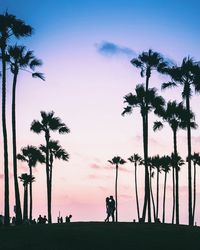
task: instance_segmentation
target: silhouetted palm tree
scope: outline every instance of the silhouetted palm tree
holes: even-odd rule
[[[48,221],[50,224],[52,220],[51,217],[51,201],[50,184],[50,180],[49,161],[49,147],[50,135],[50,131],[57,131],[61,134],[68,133],[70,132],[69,128],[63,123],[61,121],[59,117],[55,117],[54,114],[54,112],[52,111],[48,113],[41,111],[41,113],[42,121],[34,120],[31,125],[31,130],[34,132],[40,134],[38,133],[44,132],[45,136],[46,144],[46,168],[47,188],[47,196],[48,216]]]
[[[159,109],[163,106],[165,102],[163,98],[162,97],[157,95],[157,93],[156,89],[152,88],[147,91],[145,90],[144,85],[137,85],[135,90],[136,94],[134,95],[130,93],[124,97],[125,101],[123,101],[129,105],[123,110],[122,115],[123,115],[127,113],[132,113],[132,109],[135,107],[139,107],[142,118],[143,130],[143,145],[144,153],[145,175],[145,191],[144,204],[142,217],[144,221],[145,220],[146,214],[146,207],[145,203],[148,203],[148,222],[151,222],[151,217],[150,196],[149,181],[148,160],[148,138],[147,119],[147,115],[150,111],[154,110],[154,113],[157,113]]]
[[[29,173],[31,179],[32,176],[32,167],[35,167],[37,163],[44,163],[45,161],[45,159],[43,155],[40,150],[33,146],[29,146],[28,144],[28,146],[21,149],[21,154],[17,154],[17,159],[23,161],[27,162],[29,169]],[[30,182],[30,187],[29,185],[30,191],[30,204],[29,219],[31,222],[32,218],[32,186],[32,182]]]
[[[50,155],[49,160],[49,172],[50,190],[50,205],[51,207],[52,195],[52,175],[53,165],[54,159],[60,159],[58,160],[68,161],[69,159],[69,155],[61,146],[58,141],[49,140],[49,151]],[[42,145],[40,146],[40,150],[46,154],[47,151],[46,146]]]
[[[122,165],[126,163],[126,161],[119,156],[115,156],[117,157],[113,157],[112,160],[109,160],[107,161],[113,165],[115,165],[116,169],[115,187],[115,193],[116,209],[116,222],[118,222],[118,201],[117,197],[118,199],[117,187],[118,175],[118,171],[119,165]]]
[[[195,154],[191,155],[191,159],[193,162],[194,167],[193,176],[193,221],[195,217],[196,199],[196,165],[199,165],[200,167],[200,154],[198,153],[193,153]]]
[[[159,155],[155,155],[157,156],[151,157],[151,164],[155,167],[157,174],[157,178],[156,185],[157,183],[156,187],[157,185],[156,192],[156,212],[155,219],[158,219],[159,205],[159,175],[161,171],[161,165],[162,167],[161,159]]]
[[[185,129],[187,128],[188,120],[188,112],[181,102],[179,104],[174,101],[173,102],[169,101],[166,106],[165,108],[159,110],[158,115],[162,118],[164,122],[167,122],[172,130],[173,134],[173,145],[174,155],[178,155],[177,144],[177,131],[180,129]],[[176,178],[176,185],[174,186],[175,190],[172,191],[177,193],[177,194],[172,196],[175,197],[176,201],[177,202],[173,202],[173,207],[176,207],[176,224],[179,224],[179,183],[178,168],[177,166],[173,166],[173,178],[177,177]],[[160,122],[156,121],[153,128],[154,130],[155,131],[163,128],[163,123],[159,121]],[[190,126],[194,128],[197,126],[194,122],[194,116],[190,111]],[[171,220],[173,221],[174,216]],[[175,174],[174,172],[175,169]]]
[[[142,159],[138,154],[134,154],[134,155],[128,158],[128,160],[132,163],[134,163],[135,171],[134,170],[135,183],[135,187],[136,203],[137,207],[138,221],[140,220],[140,216],[139,203],[138,195],[137,182],[137,165],[141,163]]]
[[[20,181],[24,182],[23,183],[24,189],[24,198],[23,213],[23,221],[26,222],[28,221],[28,184],[29,184],[35,181],[35,177],[33,176],[27,175],[29,174],[23,173],[25,174],[21,174],[21,176],[19,176]]]
[[[180,167],[185,164],[184,163],[184,162],[182,158],[177,154],[172,153],[171,156],[171,166],[174,170],[175,167],[175,173],[180,171]],[[179,216],[177,216],[177,193],[176,196],[174,191],[173,193],[173,207],[172,220],[172,224],[174,223],[174,219],[175,207],[176,209],[176,224],[179,224]],[[173,191],[174,189],[174,187],[179,185],[179,184],[177,185],[177,182],[175,185],[174,173],[173,171]],[[176,177],[178,175],[177,173]],[[177,220],[178,217],[178,222]],[[176,199],[176,203],[175,201]]]
[[[19,192],[17,174],[17,160],[16,156],[17,152],[16,137],[16,88],[18,75],[20,70],[25,70],[29,67],[32,72],[32,76],[34,77],[38,77],[44,80],[44,78],[42,74],[37,72],[34,72],[35,68],[35,67],[43,65],[41,61],[34,57],[33,52],[34,51],[26,51],[26,49],[24,46],[20,46],[14,45],[16,46],[9,46],[8,49],[8,59],[10,66],[11,71],[13,75],[12,97],[12,131],[13,153],[13,165],[14,183],[15,189],[16,205],[19,198]],[[18,218],[15,219],[18,220]]]
[[[155,52],[150,49],[148,52],[142,52],[138,57],[131,60],[132,65],[138,68],[140,68],[142,77],[146,77],[145,88],[147,92],[149,88],[149,81],[151,76],[152,70],[156,70],[160,72],[164,72],[163,71],[168,65],[163,58],[159,53]],[[147,204],[148,204],[148,221],[151,222],[150,194],[148,190],[149,180],[149,176],[147,172],[148,166],[147,160],[148,156],[148,104],[148,100],[145,100],[146,107],[145,107],[144,111],[144,115],[145,125],[143,129],[146,136],[145,142],[144,143],[145,147],[146,155],[144,158],[145,168],[146,169],[145,176],[145,195],[144,200],[143,213],[142,217],[145,221]]]
[[[164,180],[164,184],[163,199],[163,208],[162,223],[165,223],[165,209],[166,193],[166,188],[167,178],[167,174],[168,174],[170,170],[170,166],[171,160],[170,156],[164,156],[161,158],[162,170],[164,171],[165,175]]]
[[[5,184],[4,189],[5,197],[4,195],[5,202],[4,207],[5,225],[9,225],[10,218],[9,217],[9,181],[8,160],[8,153],[7,138],[6,115],[6,67],[7,55],[6,50],[9,39],[13,36],[17,38],[28,36],[32,35],[32,27],[25,24],[23,20],[17,19],[15,15],[11,15],[7,13],[0,15],[0,45],[2,65],[2,121],[3,138],[4,150],[4,174]],[[16,196],[16,218],[19,224],[22,219],[21,207],[20,202],[19,191],[17,191]]]
[[[151,157],[148,157],[149,174],[150,179],[149,177],[150,194],[152,202],[153,209],[154,221],[156,220],[156,213],[155,204],[153,191],[152,186],[152,180],[154,177],[154,170],[153,172],[154,167],[151,161]]]
[[[175,86],[180,85],[183,87],[182,96],[186,103],[186,108],[189,113],[190,111],[190,99],[192,95],[192,87],[194,87],[195,91],[196,92],[200,92],[200,68],[196,62],[194,62],[192,58],[188,57],[189,58],[184,58],[180,67],[176,66],[174,66],[166,71],[170,76],[172,81],[170,82],[164,83],[162,86],[163,89],[170,87],[177,87]],[[193,225],[194,221],[193,222],[192,209],[192,186],[191,165],[191,126],[189,118],[188,119],[187,127],[188,157],[188,213],[189,225]]]

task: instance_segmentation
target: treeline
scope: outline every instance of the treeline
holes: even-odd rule
[[[46,165],[46,175],[47,197],[48,223],[52,222],[51,214],[52,192],[52,173],[54,163],[54,159],[61,159],[68,162],[69,154],[60,146],[59,141],[51,139],[51,131],[58,132],[62,134],[70,132],[69,128],[62,122],[60,118],[55,116],[53,111],[49,112],[41,111],[41,121],[33,120],[30,129],[36,133],[44,133],[46,144],[36,147],[32,145],[28,145],[22,148],[20,154],[17,154],[16,113],[16,90],[18,81],[18,77],[21,71],[28,73],[34,78],[38,78],[44,81],[45,79],[44,74],[37,71],[38,67],[42,66],[42,62],[40,59],[36,58],[33,51],[28,49],[23,45],[19,45],[15,42],[21,38],[30,37],[33,33],[33,28],[22,20],[11,14],[6,12],[0,15],[0,50],[2,90],[1,96],[2,98],[2,122],[3,142],[4,164],[4,225],[10,225],[9,182],[9,174],[10,170],[8,164],[9,154],[8,149],[7,126],[6,120],[7,116],[6,103],[6,97],[7,75],[10,74],[12,81],[12,107],[11,111],[12,115],[12,158],[15,200],[15,215],[16,213],[15,223],[18,224],[32,220],[32,209],[33,205],[32,190],[32,184],[35,180],[35,178],[32,174],[32,168],[35,167],[38,162]],[[29,174],[23,173],[19,178],[17,159],[26,162],[29,169]],[[23,214],[21,207],[18,178],[23,182],[24,190],[24,199]],[[29,210],[28,207],[28,185],[29,187]]]
[[[190,57],[183,58],[181,65],[177,65],[170,63],[160,54],[151,50],[141,53],[138,57],[131,60],[131,64],[140,70],[141,77],[145,79],[145,84],[140,84],[136,85],[135,92],[127,94],[124,98],[125,107],[122,113],[123,117],[127,114],[132,114],[135,108],[139,109],[142,121],[143,147],[143,160],[137,153],[127,159],[135,164],[135,181],[136,203],[138,220],[145,221],[147,216],[147,222],[158,221],[159,187],[159,178],[161,170],[165,173],[162,221],[165,222],[165,203],[166,191],[167,175],[170,169],[172,169],[173,202],[172,215],[172,223],[179,224],[179,172],[184,162],[178,152],[177,143],[178,138],[177,134],[180,129],[186,130],[187,140],[187,156],[184,163],[187,164],[188,174],[187,176],[188,180],[187,184],[188,188],[188,225],[194,225],[196,201],[196,165],[200,165],[200,158],[199,153],[192,154],[192,145],[191,130],[197,128],[195,121],[195,115],[192,111],[190,103],[193,93],[200,93],[200,70],[199,63],[195,61]],[[153,127],[154,131],[161,130],[166,123],[171,128],[172,134],[172,154],[170,155],[149,157],[149,152],[149,122],[149,112],[154,112],[155,116],[160,120],[155,120]],[[170,81],[162,83],[161,90],[178,87],[182,88],[182,102],[179,103],[175,100],[166,101],[158,92],[156,88],[150,88],[150,80],[153,70],[161,74],[167,75]],[[144,179],[144,199],[142,211],[139,210],[139,206],[137,188],[137,163],[144,165],[145,176]],[[113,158],[111,163],[116,165],[115,197],[117,202],[117,186],[118,166],[126,162],[119,156]],[[152,169],[156,169],[157,174],[156,203],[154,200],[152,188]],[[194,163],[192,172],[192,162]]]

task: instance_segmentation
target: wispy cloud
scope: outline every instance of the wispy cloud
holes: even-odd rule
[[[136,54],[133,50],[127,47],[120,46],[114,43],[106,41],[104,41],[99,44],[96,44],[97,51],[101,54],[105,56],[109,56],[124,55],[129,56],[127,57],[135,56]]]

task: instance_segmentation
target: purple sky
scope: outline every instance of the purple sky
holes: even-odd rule
[[[7,10],[33,26],[36,33],[30,38],[19,41],[18,44],[25,44],[27,48],[35,51],[35,55],[43,60],[44,64],[40,71],[44,72],[46,77],[46,83],[32,78],[26,73],[21,74],[19,80],[17,88],[17,124],[18,150],[28,144],[39,145],[44,142],[44,136],[30,133],[30,125],[33,119],[40,119],[40,110],[55,111],[55,115],[60,117],[72,131],[69,135],[63,135],[53,134],[51,138],[60,140],[61,145],[70,153],[70,163],[60,162],[55,162],[53,185],[53,216],[55,220],[59,212],[64,216],[71,213],[74,220],[103,220],[105,216],[105,197],[114,193],[114,184],[115,170],[106,162],[118,154],[125,159],[136,152],[142,155],[142,130],[139,112],[135,110],[133,115],[125,117],[120,116],[123,109],[123,96],[134,91],[135,85],[144,81],[140,76],[139,71],[130,64],[130,60],[141,52],[150,48],[161,53],[168,58],[180,64],[183,57],[190,55],[199,61],[200,55],[199,46],[200,42],[199,27],[200,23],[198,12],[200,5],[198,1],[143,1],[111,1],[68,0],[48,1],[0,0],[0,12]],[[133,179],[133,166],[127,163],[119,173],[119,221],[129,221],[136,217],[136,212]],[[170,129],[166,126],[162,131],[156,133],[152,132],[152,122],[157,119],[151,114],[150,121],[150,155],[172,153],[172,137]],[[33,210],[35,216],[46,213],[46,204],[45,167],[38,165],[34,172],[37,181],[33,184],[34,199]],[[187,170],[184,166],[180,174],[180,186],[181,223],[187,223],[187,189]],[[181,101],[180,88],[161,93],[160,86],[164,80],[163,76],[153,73],[149,87],[156,87],[162,95],[167,99]],[[9,142],[11,142],[10,124],[11,108],[11,81],[8,82],[7,105]],[[181,131],[178,135],[178,150],[184,158],[186,153],[186,133]],[[170,222],[172,185],[170,175],[169,180],[167,199],[169,210],[167,216]],[[193,150],[198,151],[200,141],[199,130],[192,132],[193,138]],[[200,117],[198,108],[199,96],[192,98],[193,110],[196,114],[196,120],[199,124]],[[1,167],[0,172],[0,212],[3,212],[3,180]],[[143,170],[139,169],[139,189],[142,207],[143,195]],[[11,212],[13,206],[12,163],[11,147],[9,151],[11,183]],[[19,175],[29,169],[24,164],[19,163]],[[197,206],[200,207],[200,182],[198,188]],[[1,152],[0,165],[3,166],[3,152]],[[200,215],[197,208],[197,218]],[[163,175],[160,182],[163,183]],[[2,133],[0,138],[2,142]]]

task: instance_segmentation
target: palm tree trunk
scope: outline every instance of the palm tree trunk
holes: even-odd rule
[[[117,190],[118,192],[117,188],[118,174],[118,165],[116,165],[116,172],[115,187],[115,194],[116,208],[116,222],[118,222],[118,198],[117,200],[118,196]]]
[[[172,224],[174,224],[174,219],[175,215],[174,217],[175,213],[175,176],[174,165],[172,168],[172,175],[173,189],[173,201],[172,216]]]
[[[145,149],[146,147],[145,151],[146,161],[145,160],[146,164],[145,163],[146,171],[146,179],[147,185],[146,183],[147,189],[146,188],[147,193],[147,197],[148,213],[148,222],[151,223],[151,205],[150,192],[149,177],[148,164],[147,160],[148,162],[148,112],[146,112],[146,132],[145,134],[146,138]]]
[[[50,170],[49,168],[50,174],[49,173],[50,176],[50,207],[52,204],[52,173],[53,163],[50,164]]]
[[[24,185],[24,200],[23,215],[23,220],[25,223],[28,219],[28,185]]]
[[[22,216],[20,200],[19,188],[18,184],[17,163],[16,153],[17,155],[16,142],[16,116],[15,112],[16,96],[16,88],[17,78],[17,74],[18,73],[14,74],[13,82],[12,95],[12,133],[13,151],[13,170],[14,180],[15,196],[16,214],[16,224],[21,224],[22,222]]]
[[[187,128],[187,132],[188,150],[188,207],[189,225],[192,226],[194,222],[193,220],[192,211],[192,182],[191,165],[191,133],[190,120],[188,120]],[[186,98],[186,108],[189,115],[190,109],[190,104],[189,95],[187,95]]]
[[[159,203],[159,170],[157,167],[157,185],[156,200],[156,220],[158,217]]]
[[[32,181],[30,181],[29,187],[30,197],[29,196],[30,200],[29,203],[30,201],[29,219],[30,223],[32,220]],[[30,178],[31,179],[32,179],[32,168],[29,164]]]
[[[194,223],[195,214],[196,202],[196,163],[194,163],[194,171],[193,175],[194,173],[193,179],[194,177],[193,190],[193,225]]]
[[[162,223],[165,223],[165,204],[166,194],[166,190],[167,176],[167,172],[165,172],[164,184],[163,199],[163,214]]]
[[[138,196],[137,183],[137,163],[135,163],[135,187],[136,201],[137,208],[138,220],[139,222],[140,217],[139,202]]]
[[[5,225],[9,225],[10,224],[10,220],[9,201],[9,179],[8,160],[8,153],[7,136],[6,117],[6,67],[5,52],[6,46],[2,45],[1,47],[2,61],[2,126],[3,134],[4,154],[4,218],[4,223]]]
[[[52,222],[51,215],[51,201],[50,184],[49,167],[49,141],[50,137],[49,132],[48,130],[45,135],[46,143],[46,170],[47,186],[47,201],[48,217],[48,223],[51,223]]]
[[[156,218],[156,216],[155,205],[153,193],[152,186],[152,178],[151,177],[152,175],[151,170],[151,166],[150,169],[150,191],[152,202],[153,208],[154,222]]]
[[[145,119],[145,115],[142,116],[143,124],[143,146],[144,154],[145,176],[145,185],[144,190],[145,188],[144,193],[144,203],[143,207],[142,218],[143,222],[144,222],[146,218],[147,202],[148,198],[147,197],[148,188],[147,187],[147,178],[148,174],[147,169],[147,165],[146,148],[146,132],[145,128],[146,124]]]
[[[150,224],[151,220],[151,206],[150,191],[149,180],[148,165],[147,161],[148,157],[148,115],[147,106],[148,106],[146,98],[145,99],[145,109],[146,107],[145,116],[146,121],[145,124],[145,138],[146,136],[145,145],[145,151],[146,158],[145,162],[146,174],[146,188],[147,196],[148,214],[148,221]],[[150,68],[147,68],[146,75],[146,93],[148,90],[150,77],[151,73]]]
[[[178,155],[177,150],[177,134],[175,129],[173,132],[174,147],[175,163],[175,167],[174,165],[175,171],[176,183],[175,187],[176,195],[176,224],[179,224],[179,179],[178,166],[177,161],[176,159]]]

